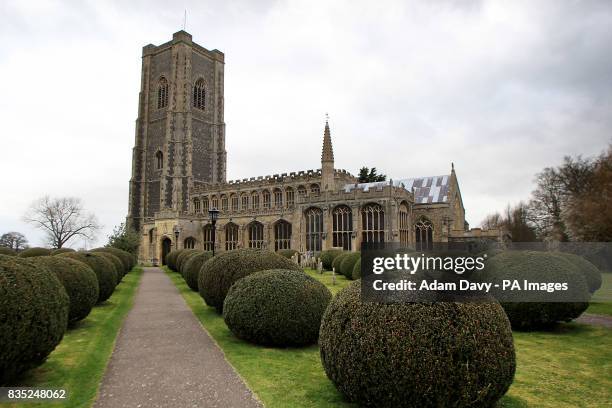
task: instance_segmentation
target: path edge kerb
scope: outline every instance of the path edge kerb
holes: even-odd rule
[[[177,286],[172,278],[170,274],[174,273],[176,272],[169,271],[166,266],[159,267],[172,283],[172,284],[175,289],[179,294],[182,300],[187,307],[191,312],[201,328],[215,346],[220,351],[223,356],[224,361],[229,365],[234,373],[242,380],[249,390],[253,398],[263,407],[265,407],[265,405],[258,395],[253,390],[251,385],[240,373],[227,358],[225,352],[216,340],[208,331],[201,321],[195,313],[193,309],[186,300],[181,291]],[[205,308],[209,306],[204,303]]]

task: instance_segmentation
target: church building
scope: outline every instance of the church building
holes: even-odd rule
[[[246,247],[274,250],[293,249],[303,253],[339,248],[351,251],[359,250],[361,242],[397,242],[417,249],[430,247],[435,242],[465,241],[478,239],[499,240],[502,232],[494,230],[469,229],[456,173],[452,164],[450,172],[437,176],[409,178],[362,184],[348,171],[335,168],[331,129],[327,120],[324,126],[320,168],[226,181],[225,125],[224,120],[224,54],[216,49],[210,51],[192,41],[191,34],[179,30],[172,40],[159,46],[148,45],[143,48],[141,87],[130,183],[128,224],[141,234],[139,259],[144,262],[164,262],[166,254],[173,249],[190,248],[223,251]],[[219,210],[214,230],[209,214],[211,208]]]

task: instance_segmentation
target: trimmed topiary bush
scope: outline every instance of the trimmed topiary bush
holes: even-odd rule
[[[185,281],[192,291],[198,291],[198,283],[199,273],[201,269],[203,264],[211,258],[212,258],[212,251],[204,251],[206,252],[201,252],[190,257],[184,262],[183,269],[183,276]]]
[[[0,255],[15,256],[17,256],[17,252],[15,251],[11,248],[4,247],[0,247]]]
[[[183,268],[185,261],[191,257],[192,256],[202,252],[201,250],[193,249],[185,249],[177,256],[176,263],[177,270],[182,276],[183,272]]]
[[[352,274],[352,279],[355,280],[360,279],[361,277],[361,258],[358,258],[353,267]]]
[[[46,248],[36,247],[32,247],[34,248],[29,248],[19,252],[18,256],[24,258],[40,256],[49,256],[51,252],[51,250]]]
[[[278,254],[287,258],[291,259],[298,251],[293,249],[284,249],[276,251]]]
[[[51,250],[50,255],[52,256],[57,255],[62,253],[71,252],[75,252],[75,250],[71,248],[58,248],[60,249],[55,249]]]
[[[347,253],[341,261],[339,270],[342,275],[349,279],[353,280],[353,271],[355,263],[360,259],[361,254],[358,252],[351,252]]]
[[[34,257],[32,261],[47,268],[56,275],[64,287],[68,295],[70,302],[68,321],[71,323],[84,319],[89,313],[98,300],[99,294],[99,284],[95,273],[89,266],[82,262],[65,257],[45,256],[47,257]]]
[[[120,259],[123,265],[124,274],[128,273],[135,265],[136,261],[134,256],[128,252],[117,248],[111,247],[104,247],[100,248],[96,248],[90,252],[105,252],[110,253]]]
[[[335,250],[330,250],[322,251],[320,257],[320,259],[322,263],[323,269],[328,270],[332,270],[332,264],[335,258],[339,255],[343,253],[343,251],[334,249]]]
[[[165,260],[167,266],[173,271],[178,271],[176,263],[178,257],[184,250],[182,249],[180,250],[174,250],[168,253]]]
[[[586,280],[574,265],[555,253],[530,251],[505,251],[488,260],[485,276],[487,281],[500,284],[502,280],[518,280],[521,284],[525,280],[531,282],[567,282],[570,292],[557,292],[560,299],[584,299],[584,301],[576,302],[559,301],[553,302],[553,296],[544,292],[528,292],[531,302],[500,302],[506,312],[513,328],[521,330],[544,328],[549,327],[557,323],[570,321],[580,316],[588,306],[589,293]],[[502,293],[501,288],[492,288],[491,294],[502,301],[507,294]]]
[[[583,257],[575,254],[569,253],[565,253],[561,252],[556,254],[558,255],[572,264],[583,276],[586,280],[588,288],[590,293],[594,293],[596,291],[601,287],[602,283],[602,278],[601,273],[597,267],[593,264]]]
[[[0,254],[0,384],[6,384],[22,372],[41,364],[60,342],[67,327],[69,308],[69,299],[64,288],[56,276],[46,268],[29,260]]]
[[[300,346],[317,343],[322,316],[332,296],[329,290],[321,283],[301,271],[289,270],[266,270],[249,275],[232,285],[224,301],[223,316],[228,327],[237,337],[252,343],[269,346]]]
[[[382,407],[490,407],[506,393],[513,380],[516,365],[512,334],[509,322],[501,306],[496,301],[463,303],[447,302],[386,304],[360,301],[360,282],[353,282],[334,297],[323,316],[319,340],[321,358],[326,374],[346,398],[363,406]]]
[[[348,252],[344,252],[335,257],[332,263],[332,269],[334,269],[337,274],[341,274],[340,267],[340,266],[342,262],[350,253]]]
[[[108,299],[113,293],[117,283],[117,276],[115,267],[112,263],[100,254],[87,252],[70,252],[57,255],[59,257],[66,257],[80,261],[88,265],[95,273],[98,281],[99,289],[98,303],[102,302]]]
[[[199,293],[208,305],[216,308],[220,314],[223,308],[223,303],[230,287],[237,281],[252,273],[264,270],[274,269],[301,270],[298,265],[283,257],[273,252],[261,249],[245,248],[224,252],[212,258],[203,264],[202,268],[199,274],[199,279],[198,283]]]
[[[113,266],[116,272],[117,278],[117,283],[119,283],[122,279],[125,274],[124,265],[119,258],[112,254],[108,252],[95,252],[96,255],[101,256],[108,260]]]

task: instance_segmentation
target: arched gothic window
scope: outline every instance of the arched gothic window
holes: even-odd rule
[[[298,186],[298,195],[301,196],[305,196],[307,195],[307,191],[305,187],[303,185],[299,185],[301,186]]]
[[[218,198],[215,196],[213,196],[211,202],[212,208],[216,209],[220,209],[219,208]]]
[[[415,224],[415,242],[416,250],[420,250],[433,249],[433,224],[427,218],[423,217]]]
[[[409,216],[408,208],[405,203],[401,203],[399,209],[399,224],[400,246],[406,248],[409,243],[409,235],[410,231]]]
[[[149,242],[151,245],[154,241],[154,228],[151,228],[149,231],[148,236],[149,234]]]
[[[193,89],[193,107],[203,110],[205,109],[205,94],[206,94],[204,81],[200,77],[196,82]]]
[[[158,83],[157,98],[157,108],[160,109],[167,107],[168,103],[168,84],[167,80],[163,77],[161,77]]]
[[[204,214],[207,214],[209,209],[209,202],[208,197],[203,197],[201,201],[202,203],[202,210]]]
[[[244,193],[243,193],[241,197],[241,207],[242,211],[248,211],[249,207],[249,198],[248,194]]]
[[[211,224],[208,224],[203,227],[203,243],[204,251],[212,251],[213,249],[213,228]]]
[[[290,223],[284,220],[280,220],[274,225],[275,241],[275,251],[283,249],[290,249],[291,245],[292,227]]]
[[[252,208],[254,210],[259,210],[259,195],[257,191],[253,191],[251,194],[251,198]]]
[[[155,156],[156,158],[156,167],[158,170],[163,168],[163,154],[161,151],[157,151]]]
[[[306,251],[321,251],[322,247],[323,223],[323,214],[321,209],[315,207],[311,207],[305,211],[306,225]]]
[[[184,244],[184,248],[187,249],[194,249],[195,247],[196,241],[193,237],[189,237],[185,239]]]
[[[237,249],[239,240],[238,238],[239,228],[235,223],[229,222],[231,223],[226,224],[225,229],[225,250],[232,250]]]
[[[332,214],[333,220],[333,247],[341,247],[345,250],[351,251],[352,247],[351,241],[353,229],[352,211],[349,206],[343,205],[335,207]]]
[[[262,193],[263,201],[263,208],[265,209],[269,209],[270,207],[270,193],[268,190],[264,190]]]
[[[201,210],[200,205],[200,200],[197,198],[195,198],[193,202],[194,202],[194,212],[196,213],[200,213]]]
[[[283,193],[281,189],[277,188],[275,189],[274,190],[274,207],[277,208],[282,208],[283,204]]]
[[[239,199],[237,195],[236,194],[232,194],[231,197],[231,207],[233,212],[237,212],[239,209]]]
[[[362,242],[384,242],[384,230],[385,226],[384,219],[384,211],[380,205],[376,204],[368,204],[362,208],[361,212],[362,220]]]
[[[264,244],[264,237],[263,239],[264,232],[264,226],[260,222],[254,221],[248,225],[248,233],[249,241],[248,239],[249,248],[263,248]]]
[[[289,187],[286,190],[286,204],[288,208],[290,208],[294,206],[295,200],[295,194],[293,188]]]
[[[312,184],[310,187],[311,193],[314,195],[319,195],[320,193],[320,188],[318,184]]]
[[[221,209],[223,212],[227,212],[228,210],[228,198],[226,195],[222,195],[221,198]]]

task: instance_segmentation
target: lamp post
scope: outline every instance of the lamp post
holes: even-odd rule
[[[216,238],[216,223],[218,218],[219,212],[219,210],[213,207],[209,211],[209,216],[212,226],[211,236],[212,242],[212,252],[213,258],[215,254]]]
[[[180,233],[180,227],[177,225],[176,224],[173,228],[174,233],[175,237],[175,242],[176,250],[180,249],[179,248],[178,245],[178,241]]]

